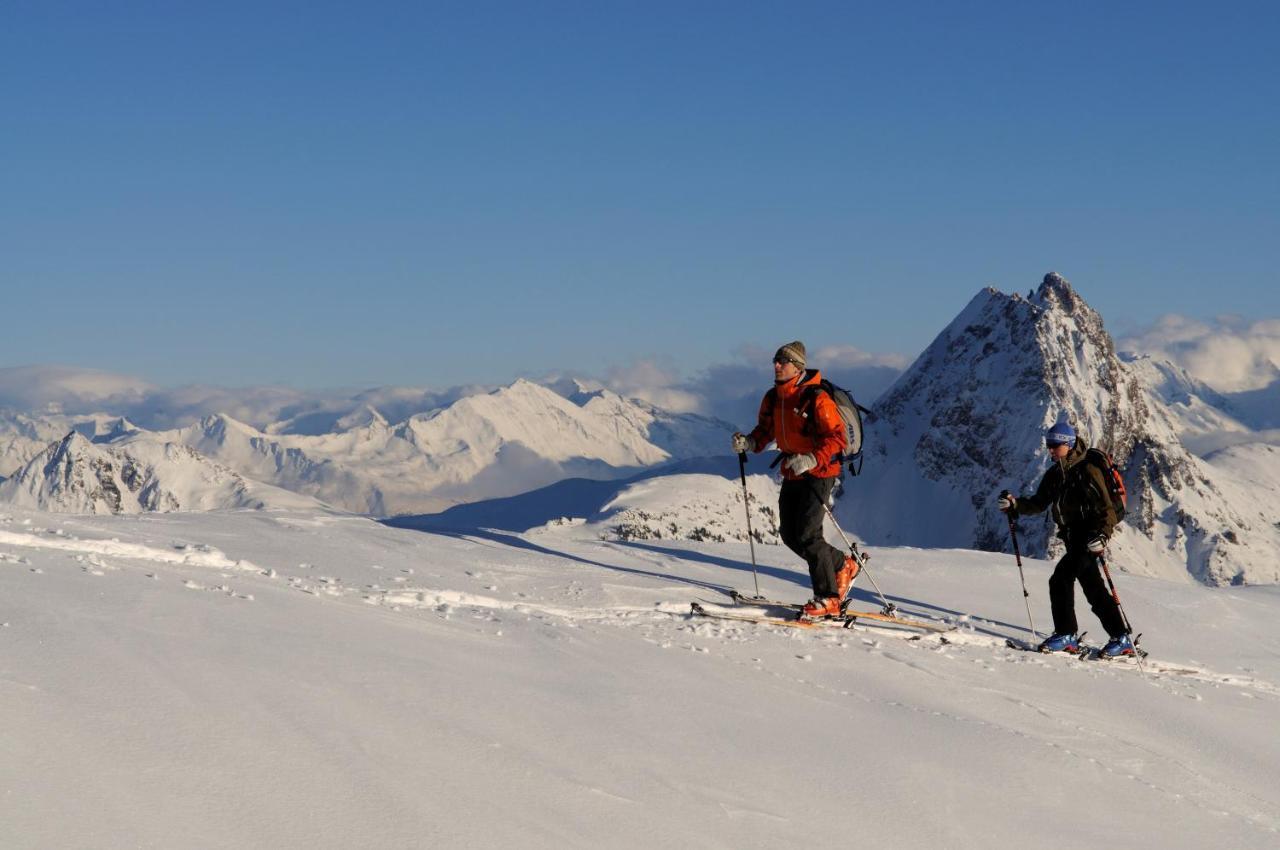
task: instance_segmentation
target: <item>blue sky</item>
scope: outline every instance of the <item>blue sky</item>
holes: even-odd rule
[[[584,3],[40,3],[8,3],[0,46],[0,284],[0,367],[47,362],[131,374],[159,384],[285,385],[305,388],[497,382],[553,370],[603,371],[650,359],[687,374],[790,339],[914,357],[983,285],[1026,291],[1051,269],[1066,275],[1118,332],[1144,328],[1163,315],[1280,317],[1280,227],[1280,67],[1274,47],[1280,15],[1272,4],[1132,4]]]

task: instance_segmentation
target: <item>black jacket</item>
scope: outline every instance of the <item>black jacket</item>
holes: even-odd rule
[[[1053,519],[1058,528],[1058,536],[1068,543],[1084,543],[1098,536],[1110,538],[1118,522],[1118,517],[1109,497],[1103,471],[1095,464],[1086,460],[1087,445],[1083,439],[1077,439],[1076,445],[1061,463],[1056,463],[1046,472],[1034,494],[1017,497],[1015,509],[1018,514],[1029,515],[1038,514],[1051,507]]]

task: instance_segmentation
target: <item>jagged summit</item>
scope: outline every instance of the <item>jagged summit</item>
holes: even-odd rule
[[[1075,291],[1068,280],[1057,272],[1049,272],[1044,277],[1039,287],[1031,300],[1038,305],[1049,309],[1060,308],[1071,314],[1082,308],[1094,312]]]

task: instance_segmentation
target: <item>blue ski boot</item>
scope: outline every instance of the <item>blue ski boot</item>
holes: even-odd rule
[[[1108,658],[1112,658],[1126,656],[1134,656],[1136,653],[1135,647],[1129,636],[1127,634],[1116,637],[1113,637],[1102,649],[1099,653],[1101,657]]]
[[[1061,651],[1076,654],[1081,650],[1078,636],[1074,634],[1055,633],[1041,643],[1038,648],[1039,652],[1045,653]]]

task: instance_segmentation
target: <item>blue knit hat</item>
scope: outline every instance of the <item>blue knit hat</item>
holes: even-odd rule
[[[1077,437],[1075,429],[1065,420],[1061,420],[1047,430],[1045,437],[1046,446],[1052,447],[1061,445],[1065,445],[1071,447],[1075,446]]]

